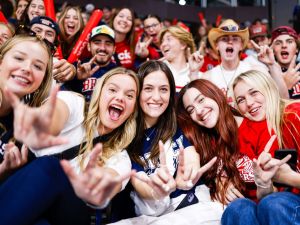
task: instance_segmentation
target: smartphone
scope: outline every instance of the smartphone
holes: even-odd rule
[[[143,32],[141,36],[141,37],[140,41],[143,42],[146,36],[147,35]]]
[[[278,159],[282,159],[286,157],[286,156],[290,154],[291,156],[290,160],[286,163],[294,170],[296,170],[297,166],[297,157],[298,153],[297,153],[296,149],[279,149],[275,151],[275,158]]]

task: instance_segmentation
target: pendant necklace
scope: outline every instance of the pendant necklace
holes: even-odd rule
[[[231,84],[232,80],[235,78],[237,70],[238,70],[239,64],[237,66],[233,73],[232,77],[230,78],[228,82],[227,82],[224,72],[224,70],[227,71],[223,68],[222,63],[220,66],[222,77],[226,85],[226,94],[227,96],[227,92],[229,88],[229,84]]]
[[[156,129],[154,128],[150,133],[149,135],[146,135],[146,131],[144,134],[146,137],[146,141],[149,141],[153,133]]]

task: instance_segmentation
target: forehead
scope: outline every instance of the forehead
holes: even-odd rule
[[[73,8],[71,8],[65,13],[68,15],[77,15],[77,11]]]
[[[150,84],[165,85],[169,85],[169,81],[166,74],[162,71],[161,70],[157,70],[157,71],[152,72],[146,75],[144,78],[143,84]]]
[[[44,4],[43,0],[32,0],[30,4],[30,5],[35,4],[40,5],[44,5]]]
[[[53,31],[51,32],[56,33],[55,30],[50,27],[43,24],[33,24],[31,27],[32,31],[33,30],[37,28],[44,31]]]
[[[193,103],[197,96],[198,96],[202,93],[199,90],[193,87],[188,89],[187,90],[184,94],[183,97],[183,102],[185,106]]]
[[[153,17],[151,17],[144,20],[144,25],[147,25],[145,26],[155,23],[159,23],[158,19]]]
[[[12,35],[9,29],[6,25],[2,24],[0,24],[0,33],[5,33],[9,35]]]
[[[295,40],[294,37],[291,36],[287,34],[281,34],[283,35],[279,35],[276,39],[275,38],[273,42],[278,41],[284,41],[292,39]]]
[[[95,36],[91,41],[91,42],[98,41],[109,41],[113,43],[114,42],[110,39],[112,38],[107,37],[109,36],[98,34],[100,35]]]
[[[120,10],[118,14],[118,15],[122,14],[127,16],[131,16],[131,11],[129,9],[125,8],[121,10]]]
[[[114,84],[124,89],[128,90],[132,90],[137,91],[137,85],[134,79],[134,78],[127,74],[115,74],[107,79],[106,83],[104,85]]]

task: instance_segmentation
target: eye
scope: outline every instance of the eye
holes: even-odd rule
[[[198,99],[198,103],[200,103],[204,102],[205,98],[203,97],[202,97]]]
[[[144,91],[148,92],[152,91],[152,87],[146,87],[145,86]]]
[[[246,100],[244,98],[240,98],[236,100],[237,104],[240,104],[244,102]]]
[[[43,67],[37,64],[35,64],[34,67],[38,70],[42,71],[43,69]]]
[[[127,94],[128,99],[133,99],[134,97],[134,95],[132,94]]]
[[[116,93],[116,90],[113,88],[109,88],[109,92],[112,93]]]
[[[164,93],[166,93],[170,90],[167,88],[161,88],[161,91]]]
[[[14,60],[15,59],[18,61],[22,61],[24,59],[22,57],[18,56],[14,56]]]
[[[187,110],[187,112],[188,114],[192,114],[194,111],[194,107],[189,107]]]
[[[254,96],[260,92],[256,90],[254,90],[249,93],[251,94],[249,95]]]

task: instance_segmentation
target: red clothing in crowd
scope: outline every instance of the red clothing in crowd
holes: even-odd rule
[[[265,147],[268,141],[270,140],[271,136],[269,133],[266,120],[259,122],[252,121],[244,117],[243,121],[239,127],[239,144],[241,156],[237,164],[238,169],[242,178],[246,184],[246,191],[245,196],[253,200],[257,200],[256,195],[256,186],[254,182],[254,178],[252,162],[253,159],[258,157]],[[274,152],[279,148],[278,143],[275,140],[269,152],[274,156]]]
[[[132,55],[130,51],[130,45],[128,41],[126,40],[125,40],[121,42],[116,42],[116,49],[115,51],[118,58],[119,59],[115,61],[118,63],[118,61],[120,62],[121,66],[126,68],[129,69],[134,69],[134,65],[135,55]]]

